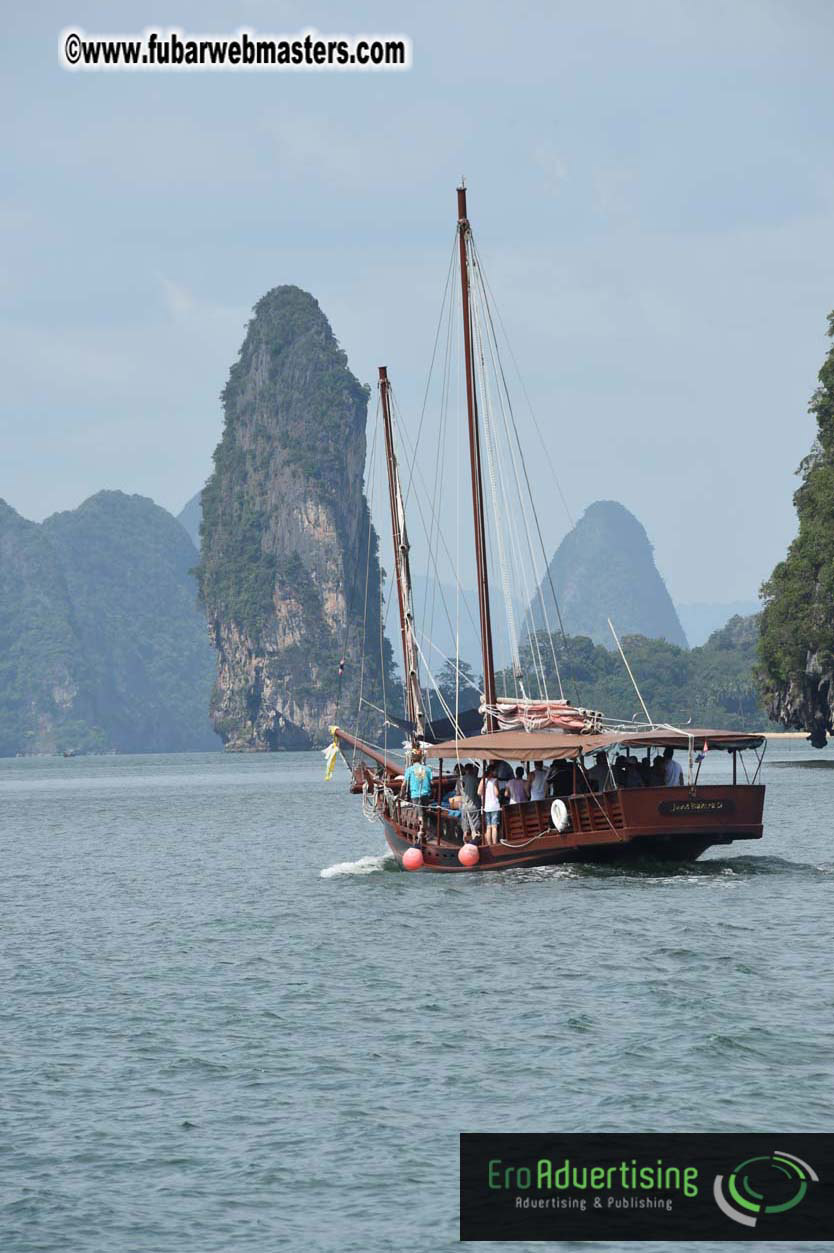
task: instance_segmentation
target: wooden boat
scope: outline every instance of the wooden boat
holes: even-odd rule
[[[465,734],[464,719],[455,711],[442,727],[427,718],[422,697],[404,505],[394,441],[388,369],[380,366],[379,379],[403,661],[406,720],[394,722],[408,730],[411,740],[435,766],[430,802],[421,812],[400,794],[408,747],[402,756],[366,742],[344,728],[333,726],[334,741],[351,770],[351,791],[362,795],[366,816],[381,821],[389,848],[406,868],[445,873],[531,867],[573,862],[617,862],[643,858],[677,861],[694,860],[709,847],[762,838],[765,785],[758,782],[766,742],[762,735],[720,730],[678,728],[652,723],[644,704],[646,725],[618,725],[560,699],[501,701],[496,694],[478,403],[472,329],[471,276],[475,263],[464,188],[459,188],[457,229],[474,538],[483,675],[482,723],[477,734]],[[456,810],[448,803],[456,766],[472,761],[484,769],[491,763],[564,763],[555,793],[547,798],[503,806],[498,843],[466,842]],[[610,790],[597,791],[586,770],[586,757],[602,752],[644,750],[644,764],[667,748],[687,754],[687,768],[684,786],[622,786],[610,777]],[[727,783],[700,783],[700,766],[705,754],[725,753],[731,778]],[[742,754],[752,750],[757,763],[751,780]],[[639,690],[617,639],[617,644],[640,701]],[[738,781],[741,762],[745,781]]]
[[[373,748],[340,729],[337,733],[342,743],[360,753],[353,765],[352,791],[362,793],[367,812],[381,819],[388,846],[400,862],[411,847],[420,847],[423,859],[421,869],[446,872],[464,870],[458,858],[465,841],[457,813],[442,802],[455,779],[442,768],[457,760],[569,762],[574,783],[567,795],[503,806],[499,844],[478,846],[479,859],[473,869],[493,870],[574,862],[608,863],[642,859],[693,861],[709,847],[762,838],[765,786],[756,782],[738,782],[738,763],[744,751],[761,749],[765,741],[761,735],[705,730],[677,733],[664,728],[645,732],[608,732],[583,736],[554,733],[500,732],[428,746],[424,752],[438,764],[433,797],[421,836],[415,807],[398,797],[402,773]],[[620,787],[597,793],[589,787],[583,757],[616,748],[661,751],[668,746],[695,754],[726,753],[731,779],[723,784],[697,782],[697,769],[692,783],[673,787]],[[568,820],[559,831],[554,821],[554,800],[563,804]]]

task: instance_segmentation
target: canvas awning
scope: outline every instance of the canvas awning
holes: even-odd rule
[[[687,735],[671,729],[656,729],[648,732],[611,731],[581,735],[549,731],[535,732],[512,731],[478,735],[431,745],[425,748],[426,757],[452,759],[460,757],[482,760],[498,760],[519,761],[572,759],[619,745],[627,751],[642,748],[662,748],[667,746],[687,750],[692,739],[695,750],[702,750],[706,741],[710,749],[733,751],[758,747],[764,742],[764,735],[693,728]]]
[[[696,728],[688,729],[685,734],[682,729],[678,731],[658,728],[652,731],[630,733],[617,741],[631,748],[649,747],[658,748],[669,746],[680,749],[688,749],[690,739],[694,740],[694,749],[703,750],[705,741],[710,750],[740,751],[760,747],[765,741],[764,734]]]

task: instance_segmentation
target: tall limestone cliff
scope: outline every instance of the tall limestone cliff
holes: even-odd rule
[[[652,548],[642,524],[622,505],[613,501],[598,501],[590,505],[572,531],[563,540],[552,559],[541,589],[552,630],[557,623],[553,597],[554,589],[567,635],[583,635],[608,648],[615,647],[607,621],[610,616],[619,634],[661,639],[684,648],[688,644],[672,601],[654,562]],[[539,596],[531,604],[528,617],[537,631],[545,627]]]
[[[818,375],[819,383],[808,408],[817,420],[817,436],[811,451],[798,468],[802,483],[794,496],[800,529],[786,556],[762,588],[764,607],[761,620],[759,677],[771,717],[792,729],[809,731],[815,745],[824,746],[828,733],[834,733],[834,343]],[[834,341],[834,311],[828,318],[828,334]]]
[[[294,286],[280,286],[260,299],[223,393],[225,426],[214,456],[215,469],[202,493],[200,588],[218,658],[218,674],[212,700],[213,722],[229,750],[301,749],[324,743],[334,716],[354,727],[361,693],[367,701],[382,704],[382,665],[390,675],[391,647],[382,640],[379,617],[380,582],[377,543],[363,490],[368,392],[349,371],[347,361],[314,297]],[[346,659],[340,693],[339,660]]]

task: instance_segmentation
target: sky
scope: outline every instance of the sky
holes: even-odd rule
[[[275,284],[296,283],[315,294],[360,381],[374,383],[378,363],[387,362],[406,418],[420,409],[455,223],[455,185],[466,175],[471,218],[496,300],[573,517],[598,498],[618,499],[642,520],[655,547],[656,561],[676,601],[732,601],[752,597],[795,534],[794,472],[815,434],[807,404],[827,347],[826,316],[834,306],[834,76],[831,72],[834,8],[827,0],[551,3],[275,3],[53,3],[37,0],[4,12],[2,49],[3,177],[0,190],[1,497],[37,521],[104,488],[142,493],[176,513],[206,479],[223,422],[219,396],[256,299]],[[111,34],[173,24],[189,32],[231,33],[242,25],[267,33],[404,33],[413,41],[413,68],[400,73],[69,73],[59,64],[58,35],[68,25]],[[533,457],[531,471],[547,546],[554,549],[570,525],[544,458]]]

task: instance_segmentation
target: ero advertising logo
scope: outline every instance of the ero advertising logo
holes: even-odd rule
[[[714,1180],[713,1193],[716,1203],[723,1213],[741,1225],[755,1227],[761,1216],[788,1213],[804,1200],[809,1190],[809,1183],[819,1183],[819,1177],[812,1167],[800,1158],[786,1152],[775,1151],[768,1155],[750,1157],[736,1166],[728,1176],[717,1174]]]
[[[460,1136],[460,1235],[462,1241],[654,1241],[670,1246],[675,1242],[834,1242],[834,1135],[829,1133],[637,1133],[539,1134],[467,1133]]]

